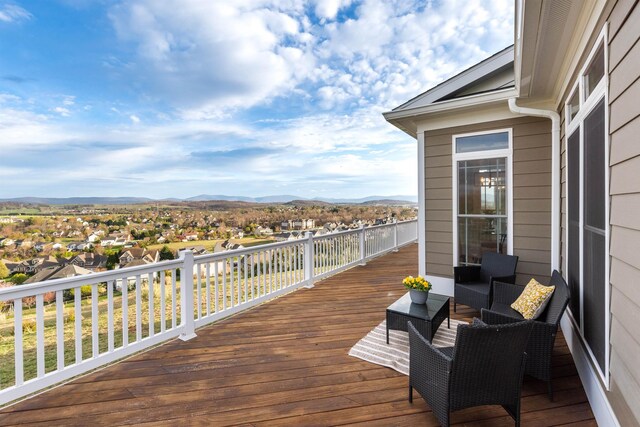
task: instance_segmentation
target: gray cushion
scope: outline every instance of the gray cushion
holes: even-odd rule
[[[469,282],[465,283],[460,283],[456,284],[456,287],[465,289],[463,290],[483,295],[488,295],[490,290],[490,286],[488,283],[476,282]]]
[[[491,307],[491,311],[493,311],[515,319],[524,320],[523,316],[518,312],[510,307],[511,305],[494,302]]]

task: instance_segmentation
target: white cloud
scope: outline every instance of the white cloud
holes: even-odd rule
[[[314,13],[323,21],[313,24],[305,14],[308,10],[301,1],[260,0],[256,1],[212,2],[205,0],[175,0],[164,2],[149,0],[124,0],[111,10],[111,19],[121,42],[134,45],[138,53],[132,61],[113,58],[109,66],[118,67],[147,91],[146,96],[172,106],[186,119],[208,119],[225,117],[231,112],[265,104],[279,97],[297,96],[304,91],[325,109],[380,105],[391,108],[504,47],[512,42],[512,5],[507,1],[456,0],[428,3],[406,0],[364,0],[356,5],[352,18],[334,21],[339,11],[352,5],[352,0],[317,0],[313,6]]]
[[[112,10],[110,16],[120,40],[135,45],[138,53],[131,72],[140,73],[143,69],[150,96],[162,97],[190,118],[202,118],[219,117],[224,110],[230,108],[247,108],[294,87],[297,79],[293,78],[301,67],[312,69],[313,57],[305,54],[304,47],[309,36],[302,37],[298,44],[297,38],[302,35],[298,16],[294,14],[298,6],[294,5],[289,14],[281,12],[278,7],[264,7],[260,4],[254,6],[241,2],[213,2],[201,0],[178,0],[162,2],[148,0],[124,1]]]
[[[0,7],[0,21],[9,23],[14,22],[26,21],[32,19],[32,14],[23,8],[14,4],[5,4]]]
[[[350,6],[351,0],[316,0],[315,13],[319,18],[323,18],[331,20],[336,18],[337,13],[341,8]]]
[[[135,124],[136,124],[140,123],[141,120],[140,119],[138,116],[132,114],[132,115],[129,116],[130,120]]]
[[[55,107],[51,110],[59,114],[64,117],[69,117],[70,115],[70,110],[64,107],[56,106],[58,107]]]

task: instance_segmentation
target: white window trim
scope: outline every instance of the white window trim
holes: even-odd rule
[[[513,165],[512,161],[513,155],[513,133],[512,128],[502,128],[476,132],[452,135],[452,227],[453,265],[458,266],[459,253],[458,248],[458,203],[459,199],[458,190],[458,183],[457,162],[467,160],[491,159],[496,158],[506,158],[507,214],[507,255],[513,255]],[[456,139],[462,137],[501,133],[508,132],[508,148],[504,149],[478,151],[462,153],[456,153]]]
[[[574,327],[579,333],[592,364],[604,384],[606,390],[610,391],[610,357],[611,313],[610,309],[611,299],[610,270],[610,207],[611,207],[609,190],[610,174],[609,159],[610,155],[609,114],[609,76],[608,61],[609,57],[608,40],[608,23],[605,23],[576,79],[575,83],[564,105],[565,109],[565,143],[568,144],[568,140],[575,130],[579,127],[580,139],[579,155],[580,161],[580,171],[579,175],[580,183],[580,217],[579,221],[580,227],[579,249],[580,253],[580,325],[575,319],[569,307],[567,313]],[[607,192],[605,203],[605,307],[605,371],[603,372],[584,335],[584,310],[583,267],[584,249],[583,245],[584,207],[584,154],[583,149],[584,133],[582,125],[585,119],[593,110],[596,105],[604,99],[605,113],[605,159],[605,188]],[[604,74],[602,79],[591,92],[588,98],[584,99],[584,89],[585,73],[601,44],[604,49]],[[571,95],[575,90],[579,90],[580,106],[579,111],[571,121],[568,106]],[[568,261],[568,226],[565,226],[565,238],[564,259]],[[566,165],[567,171],[565,176],[569,176],[568,161]]]

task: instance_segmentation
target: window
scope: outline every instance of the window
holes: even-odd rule
[[[509,210],[511,203],[510,198],[511,140],[511,132],[509,130],[486,133],[454,136],[454,153],[453,157],[454,181],[454,265],[479,265],[484,252],[511,253],[510,215]]]
[[[580,107],[579,91],[576,89],[571,97],[567,105],[567,111],[568,121],[572,121],[579,111]]]
[[[604,45],[602,44],[598,49],[589,66],[584,74],[584,85],[585,99],[589,98],[603,77],[605,68]]]
[[[508,139],[509,137],[507,132],[501,132],[499,133],[464,136],[456,138],[456,153],[464,153],[478,151],[483,151],[499,149],[508,149]]]
[[[566,104],[567,164],[567,224],[566,241],[567,277],[572,297],[569,309],[574,322],[578,328],[590,355],[607,385],[609,374],[609,320],[608,311],[610,296],[608,278],[609,264],[608,243],[609,239],[608,222],[608,151],[606,73],[606,43],[603,32],[580,75],[573,93]],[[575,106],[576,96],[579,92],[584,94]]]

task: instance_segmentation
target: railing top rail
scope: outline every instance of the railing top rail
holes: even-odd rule
[[[142,266],[137,266],[120,269],[101,272],[79,276],[49,280],[46,281],[0,289],[0,300],[10,300],[56,291],[69,289],[84,285],[113,281],[132,276],[142,275],[175,268],[181,268],[184,264],[184,260],[180,258],[173,260],[168,260]]]
[[[352,229],[329,233],[314,237],[314,241],[333,238],[350,234],[356,234],[362,230],[362,228],[358,228],[356,229]]]
[[[299,245],[304,244],[305,240],[303,237],[302,239],[298,239],[289,241],[278,242],[244,248],[225,251],[208,254],[198,255],[194,257],[194,263],[200,263],[220,261],[232,257],[246,255],[278,248]]]

